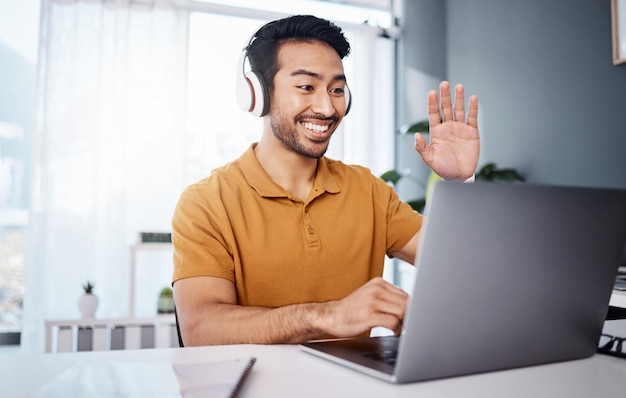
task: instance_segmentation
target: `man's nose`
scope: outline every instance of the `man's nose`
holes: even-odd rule
[[[313,112],[329,117],[336,113],[335,105],[333,99],[329,93],[325,92],[319,92],[314,95],[312,107]]]

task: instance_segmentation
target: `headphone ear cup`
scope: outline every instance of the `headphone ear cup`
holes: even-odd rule
[[[267,87],[264,83],[262,78],[258,74],[253,71],[249,71],[245,76],[251,88],[252,96],[252,103],[249,110],[254,116],[261,117],[266,115],[269,111],[269,93]]]
[[[252,71],[246,73],[244,69],[248,51],[244,50],[240,55],[237,66],[236,83],[236,99],[241,109],[247,112],[251,112],[255,116],[265,116],[269,111],[269,92],[261,77]]]
[[[349,88],[346,84],[345,86],[344,93],[345,98],[346,108],[344,115],[344,117],[348,114],[351,108],[351,93]]]
[[[254,103],[254,93],[253,88],[251,84],[246,76],[244,69],[244,65],[246,57],[246,51],[243,51],[240,56],[238,62],[236,77],[236,97],[238,104],[242,110],[248,112],[252,110]]]

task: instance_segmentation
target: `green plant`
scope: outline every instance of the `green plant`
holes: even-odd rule
[[[82,287],[84,291],[85,294],[93,294],[93,290],[95,286],[94,284],[93,284],[89,281],[87,281]]]
[[[162,314],[169,313],[173,313],[175,306],[173,296],[173,291],[171,287],[168,286],[161,289],[158,300],[157,309],[157,313]]]
[[[430,129],[428,120],[423,120],[417,122],[408,124],[401,127],[400,131],[405,134],[408,133],[416,133],[418,132],[428,134]]]
[[[498,169],[495,163],[486,163],[476,174],[476,180],[496,182],[525,182],[525,178],[520,174],[513,168],[506,168]]]
[[[491,162],[482,166],[475,175],[476,181],[500,182],[525,182],[525,178],[518,171],[513,168],[498,168],[495,163]],[[407,178],[411,179],[423,188],[426,194],[425,197],[412,200],[407,202],[413,209],[419,212],[423,212],[430,187],[441,178],[432,171],[427,182],[424,182],[412,176],[400,174],[397,170],[393,169],[383,173],[380,177],[386,182],[391,184],[395,187],[401,178]],[[404,134],[409,133],[417,133],[428,134],[429,130],[429,124],[428,120],[424,120],[403,126],[400,131]]]

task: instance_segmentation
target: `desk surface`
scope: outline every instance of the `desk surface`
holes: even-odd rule
[[[453,396],[500,397],[560,396],[575,397],[612,397],[623,396],[626,392],[626,360],[602,355],[596,355],[587,359],[440,380],[402,385],[393,385],[364,375],[300,351],[295,345],[234,345],[208,347],[114,351],[29,355],[13,355],[0,357],[1,396],[12,397],[24,397],[31,396],[70,366],[77,362],[95,363],[102,362],[148,362],[187,363],[217,361],[252,356],[257,357],[257,361],[241,392],[241,398],[262,397],[344,397],[348,396],[369,397],[449,397]],[[605,327],[605,331],[617,334],[626,330],[626,321],[609,321]]]
[[[1,396],[14,397],[29,397],[76,362],[94,363],[105,362],[148,362],[181,363],[207,362],[254,356],[258,359],[241,393],[241,397],[340,397],[351,396],[374,397],[382,396],[397,397],[425,396],[429,397],[468,396],[492,397],[562,396],[577,397],[600,396],[623,396],[626,391],[626,360],[599,355],[587,359],[448,379],[397,386],[383,382],[301,352],[297,346],[283,345],[266,346],[258,345],[224,346],[176,349],[154,349],[56,354],[0,356]],[[622,336],[626,336],[626,321],[610,321],[605,326],[606,332]],[[611,298],[611,305],[626,308],[626,292],[614,292]]]

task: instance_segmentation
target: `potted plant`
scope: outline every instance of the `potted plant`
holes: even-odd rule
[[[491,162],[484,165],[476,172],[475,177],[476,181],[503,182],[524,182],[525,178],[513,168],[498,168],[495,163]],[[441,178],[433,172],[431,172],[427,182],[423,182],[418,179],[408,175],[402,175],[397,170],[393,169],[384,173],[379,177],[386,182],[395,186],[401,178],[411,178],[423,188],[425,193],[425,197],[412,200],[407,202],[413,209],[419,212],[423,212],[430,187]],[[424,120],[401,127],[401,134],[412,133],[416,133],[429,134],[429,124],[428,120]]]
[[[158,300],[157,312],[160,314],[166,314],[174,312],[174,308],[173,291],[171,287],[164,287],[160,292]]]
[[[88,281],[82,286],[84,293],[79,299],[78,304],[79,309],[82,318],[94,318],[95,314],[98,304],[98,296],[93,293],[95,285],[89,281]]]

